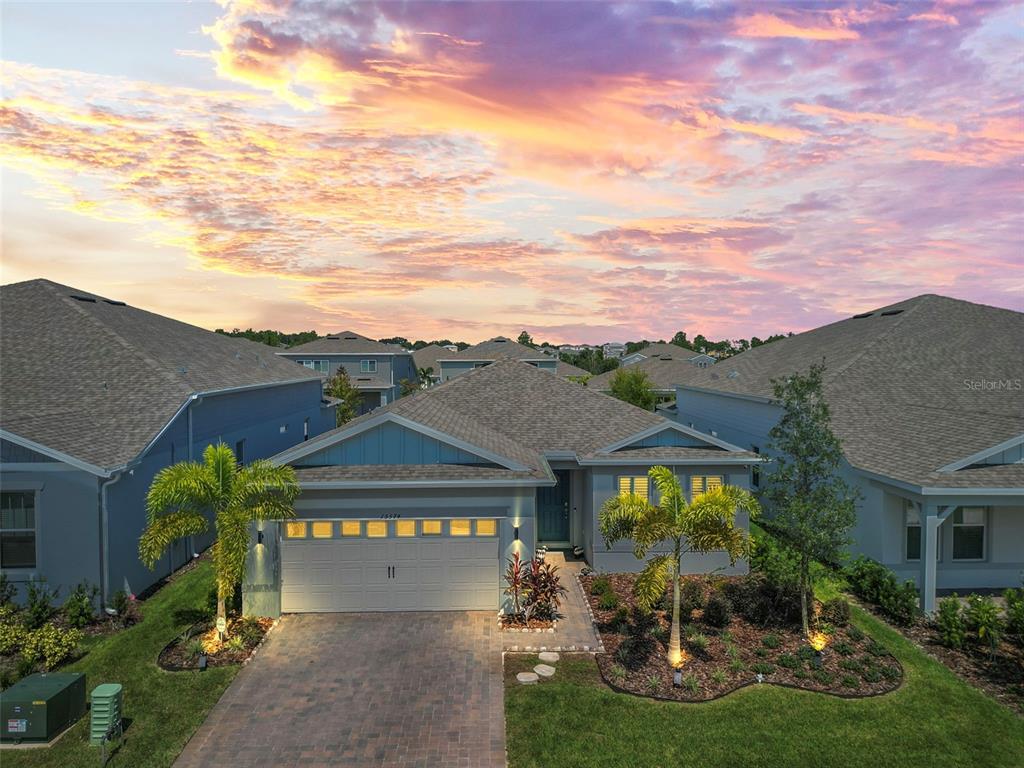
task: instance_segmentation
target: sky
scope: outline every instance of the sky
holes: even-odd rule
[[[375,337],[481,339],[525,330],[554,343],[669,338],[679,329],[721,339],[798,332],[924,292],[1022,310],[1024,305],[1024,5],[999,2],[585,3],[314,3],[303,0],[228,0],[218,3],[2,3],[0,145],[3,284],[41,276],[206,327],[353,330]]]

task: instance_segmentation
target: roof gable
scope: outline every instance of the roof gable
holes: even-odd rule
[[[643,448],[668,447],[697,448],[727,451],[742,451],[742,449],[718,438],[701,433],[694,429],[674,422],[656,425],[641,432],[601,448],[599,453],[612,453]]]
[[[408,350],[396,345],[385,344],[351,331],[343,331],[336,333],[332,333],[305,343],[278,352],[278,354],[289,356],[300,354],[374,354],[384,354],[388,355],[403,354],[411,354]]]

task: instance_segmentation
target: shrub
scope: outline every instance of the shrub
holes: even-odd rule
[[[707,651],[709,644],[709,638],[705,635],[700,633],[696,633],[687,637],[687,643],[696,651],[703,653]]]
[[[659,625],[651,631],[651,637],[652,637],[663,645],[667,647],[670,639],[670,629]]]
[[[813,678],[820,684],[826,686],[830,686],[834,683],[835,677],[832,673],[824,669],[818,669],[813,672]]]
[[[843,641],[839,641],[833,645],[833,650],[843,656],[850,656],[854,654],[855,650],[850,643]]]
[[[907,581],[902,585],[898,584],[895,575],[888,569],[871,559],[861,556],[853,561],[844,571],[853,592],[866,600],[879,606],[884,614],[895,623],[905,626],[911,624],[917,613],[917,589],[913,582]]]
[[[752,665],[752,670],[756,673],[767,676],[774,672],[775,668],[773,664],[766,662],[758,662]]]
[[[865,646],[865,650],[872,656],[879,657],[887,657],[891,655],[887,649],[875,640],[871,639],[869,643]]]
[[[865,636],[864,632],[854,625],[852,625],[847,628],[846,633],[847,637],[853,642],[858,643],[863,640]]]
[[[704,587],[700,579],[696,578],[688,578],[682,580],[680,591],[681,613],[681,619],[688,620],[694,610],[704,607],[705,603],[704,591]]]
[[[805,679],[809,679],[811,676],[810,672],[802,668],[794,670],[793,674],[795,678],[803,680]]]
[[[111,606],[116,611],[116,620],[122,627],[126,628],[139,622],[141,617],[136,600],[128,595],[123,591],[119,590],[112,595]],[[216,591],[214,588],[214,596]]]
[[[724,588],[724,593],[732,605],[733,610],[749,622],[757,626],[791,626],[800,623],[800,591],[797,583],[773,582],[756,573],[740,580],[727,582]]]
[[[620,634],[626,634],[629,630],[629,611],[627,607],[623,606],[619,606],[610,623],[613,629]]]
[[[860,661],[852,658],[843,658],[840,662],[840,667],[845,670],[853,672],[862,672],[863,666]]]
[[[261,641],[264,635],[264,630],[257,618],[250,616],[239,619],[232,627],[232,635],[239,638],[245,647],[254,647]]]
[[[755,536],[750,561],[752,570],[762,575],[765,580],[776,585],[799,584],[799,555],[792,548],[784,546],[773,537],[769,536]]]
[[[697,678],[694,674],[691,673],[683,677],[683,685],[691,694],[695,694],[699,692],[699,682]]]
[[[959,649],[963,647],[965,636],[965,624],[960,602],[955,594],[951,597],[940,600],[936,622],[942,644],[948,648]]]
[[[796,655],[803,661],[810,661],[814,659],[816,654],[813,648],[807,645],[803,645],[798,650]]]
[[[83,581],[74,588],[65,601],[62,610],[66,620],[71,627],[78,628],[85,627],[93,621],[95,614],[95,600],[99,593],[98,588],[94,586],[90,587],[87,582]]]
[[[912,624],[918,612],[918,593],[917,588],[913,582],[908,580],[899,586],[892,586],[882,595],[879,605],[888,618],[900,626],[908,626]]]
[[[746,666],[742,660],[738,658],[732,658],[729,663],[729,667],[730,671],[734,673],[738,673],[744,670]]]
[[[778,636],[773,634],[768,634],[761,638],[762,645],[766,648],[775,649],[780,646],[781,642]]]
[[[0,622],[0,655],[11,655],[17,652],[22,646],[26,633],[25,627],[17,621],[6,621]]]
[[[628,669],[638,669],[642,667],[654,649],[653,641],[647,637],[641,637],[631,634],[622,639],[615,653],[616,660]]]
[[[846,675],[841,678],[841,683],[843,687],[851,688],[855,688],[859,687],[859,682],[857,678],[851,675]]]
[[[965,623],[971,634],[989,647],[990,653],[994,653],[1002,637],[1004,626],[999,614],[998,608],[990,596],[971,595],[965,614]]]
[[[605,576],[599,576],[593,580],[590,589],[590,593],[595,596],[602,595],[612,590],[610,580]]]
[[[875,667],[869,667],[871,668],[866,668],[862,671],[861,676],[863,680],[869,683],[878,683],[882,678],[882,674],[879,668]]]
[[[49,589],[44,580],[35,580],[28,582],[24,613],[24,624],[30,629],[38,629],[48,622],[56,613],[54,605],[58,591]]]
[[[5,606],[12,605],[17,589],[15,585],[9,581],[6,573],[0,572],[0,606]]]
[[[536,559],[531,561],[530,568],[526,573],[523,580],[526,591],[524,606],[528,616],[549,620],[557,618],[562,599],[567,592],[566,588],[561,584],[557,566],[549,562],[542,562]]]
[[[710,626],[718,628],[726,627],[730,623],[732,616],[731,608],[728,601],[722,595],[714,595],[708,601],[704,609],[703,616],[703,621]]]
[[[878,668],[883,678],[889,680],[895,680],[901,678],[901,672],[899,667],[891,666],[882,666]]]
[[[756,655],[760,658],[767,658],[769,655],[769,650],[764,647],[759,647],[754,650],[755,655]]]
[[[614,592],[609,591],[602,594],[601,595],[598,601],[598,607],[602,610],[615,610],[619,604],[618,598]]]
[[[61,629],[50,622],[39,628],[27,633],[22,644],[21,654],[23,659],[34,666],[41,664],[45,670],[51,670],[70,658],[74,653],[82,637],[82,633],[75,629]]]
[[[803,664],[802,660],[795,656],[790,654],[780,654],[776,659],[776,664],[781,667],[794,670],[802,666]]]
[[[242,638],[238,635],[231,635],[224,644],[227,650],[235,652],[242,651],[246,648]]]
[[[1019,644],[1024,644],[1024,590],[1007,589],[1004,593],[1004,597],[1006,601],[1006,630],[1008,634],[1014,636]]]
[[[727,680],[727,676],[725,672],[720,669],[716,669],[711,675],[711,679],[716,685],[720,685],[724,684]]]
[[[190,658],[197,658],[206,652],[203,643],[201,639],[196,638],[189,642],[187,646],[187,652]]]
[[[627,675],[626,669],[619,665],[613,665],[610,669],[610,673],[612,677],[619,681],[624,680]]]
[[[821,618],[828,623],[837,627],[845,627],[849,624],[850,616],[850,606],[847,600],[843,598],[835,598],[825,602],[822,606],[821,613]]]

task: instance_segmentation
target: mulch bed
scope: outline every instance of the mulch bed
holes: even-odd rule
[[[229,619],[227,627],[227,640],[222,643],[217,637],[217,632],[212,620],[201,622],[177,637],[162,650],[158,658],[158,665],[168,671],[198,670],[199,660],[196,644],[201,643],[206,654],[208,667],[227,666],[241,664],[248,660],[274,623],[273,619],[261,617],[250,617],[243,619]],[[246,631],[239,631],[243,622],[246,627]]]
[[[606,652],[596,657],[603,678],[612,688],[642,696],[690,702],[709,701],[756,682],[759,671],[764,682],[848,697],[866,697],[890,692],[902,684],[903,668],[890,653],[854,627],[836,630],[822,655],[820,668],[816,666],[813,652],[798,627],[757,627],[736,616],[722,630],[705,625],[698,609],[683,624],[683,649],[689,657],[682,668],[683,686],[673,686],[673,671],[666,660],[670,614],[659,609],[653,612],[654,631],[635,641],[636,627],[633,619],[626,625],[614,623],[616,610],[601,609],[598,596],[590,593],[595,576],[582,576],[581,581],[594,614]],[[626,606],[632,614],[635,604],[632,591],[636,574],[606,574],[621,606]],[[724,580],[743,577],[688,577],[701,582],[707,595]],[[706,647],[687,639],[688,631],[706,637]],[[623,644],[635,643],[629,654],[617,653]]]
[[[502,631],[546,630],[555,628],[556,622],[551,620],[531,618],[527,621],[521,616],[503,615],[499,617],[499,624]]]
[[[1024,647],[1004,639],[991,657],[988,648],[968,641],[962,650],[951,649],[941,645],[939,632],[932,621],[921,616],[909,628],[889,624],[926,653],[945,665],[965,681],[1020,714],[1024,714]],[[887,621],[884,615],[874,606],[851,597],[850,600],[883,621]]]

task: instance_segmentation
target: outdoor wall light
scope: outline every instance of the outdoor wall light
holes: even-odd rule
[[[258,530],[257,533],[257,544],[261,546],[264,542],[264,534],[263,530]]]
[[[520,539],[519,526],[517,525],[518,526],[514,526],[513,532],[514,536],[514,540],[518,542]]]

